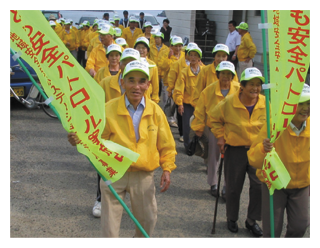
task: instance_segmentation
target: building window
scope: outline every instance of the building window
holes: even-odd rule
[[[261,16],[261,10],[255,10],[255,16]]]

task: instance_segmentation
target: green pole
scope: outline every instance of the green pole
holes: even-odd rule
[[[23,69],[24,71],[29,77],[33,84],[39,91],[42,96],[45,100],[48,99],[48,98],[36,81],[34,79],[28,70],[21,61],[20,58],[18,58],[16,59],[19,64]],[[49,106],[53,111],[60,121],[61,121],[60,116],[54,107],[50,102],[49,105],[48,103]],[[10,51],[12,55],[15,55],[17,53],[11,48],[10,47]]]
[[[134,222],[145,237],[149,238],[148,234],[146,232],[137,220],[130,211],[129,209],[123,201],[119,196],[114,189],[110,183],[108,186],[110,190],[116,198],[124,208]],[[36,82],[28,70],[24,65],[18,57],[17,60],[19,64],[30,78],[32,82],[39,91],[45,100],[48,98]],[[61,121],[60,116],[54,107],[53,107],[51,103],[49,103],[49,106],[54,112],[60,121]],[[99,174],[105,183],[107,181],[105,177],[103,177],[91,162],[89,158],[87,157],[91,164],[96,170]],[[11,48],[10,49],[12,55],[15,55],[15,51]]]
[[[263,58],[264,68],[265,84],[268,84],[268,71],[266,45],[266,39],[265,30],[266,29],[262,28],[262,32],[263,52]],[[271,139],[270,124],[270,119],[269,100],[270,98],[269,93],[270,89],[264,89],[266,102],[266,107],[267,125],[267,129],[268,139]],[[273,195],[270,195],[269,199],[270,203],[270,225],[271,237],[274,237],[274,214],[273,199]],[[264,10],[261,10],[261,22],[265,24],[265,19]]]

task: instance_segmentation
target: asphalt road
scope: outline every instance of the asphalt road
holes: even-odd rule
[[[68,237],[89,238],[100,237],[100,219],[92,216],[92,208],[95,201],[97,183],[96,173],[85,156],[77,152],[76,148],[71,146],[67,140],[67,134],[58,120],[50,118],[40,109],[30,110],[15,102],[11,102],[10,113],[10,238],[35,238],[63,238]],[[242,193],[238,233],[232,233],[227,229],[225,203],[219,201],[215,235],[211,233],[215,202],[215,198],[209,194],[209,187],[206,182],[206,167],[200,157],[190,157],[185,154],[183,146],[178,140],[178,128],[172,128],[177,147],[176,165],[177,169],[171,173],[171,186],[167,192],[161,194],[159,189],[161,169],[156,170],[155,177],[157,191],[156,195],[158,206],[158,219],[153,238],[252,238],[252,234],[245,228],[245,223],[248,200],[248,177]],[[130,237],[134,236],[134,223],[124,210],[121,226],[120,237]],[[124,202],[130,207],[129,197],[127,196]],[[311,237],[309,229],[304,237]],[[201,239],[200,242],[208,242],[208,239]]]

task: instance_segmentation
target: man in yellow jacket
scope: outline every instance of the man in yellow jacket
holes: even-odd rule
[[[105,107],[106,113],[106,125],[101,137],[128,148],[140,154],[139,160],[132,164],[122,178],[112,184],[113,188],[122,199],[129,193],[133,214],[150,237],[152,235],[157,219],[157,205],[155,197],[154,170],[160,166],[163,171],[160,181],[161,192],[165,191],[169,188],[170,182],[170,173],[176,168],[175,161],[176,150],[173,137],[165,116],[161,108],[152,101],[144,96],[149,86],[149,69],[147,65],[139,61],[132,61],[126,65],[121,82],[122,87],[125,89],[125,94],[108,102]],[[105,237],[119,237],[120,226],[123,209],[122,205],[115,197],[105,183],[101,179],[101,191],[102,195],[101,206],[101,219],[102,235]],[[75,146],[78,139],[74,133],[68,133],[69,142]],[[135,237],[143,237],[143,235],[136,226]]]
[[[100,35],[101,44],[100,44],[94,48],[93,48],[89,58],[88,57],[87,63],[85,68],[89,73],[92,77],[94,77],[100,68],[108,66],[108,60],[106,56],[106,50],[109,45],[114,44],[113,36],[114,32],[113,26],[106,24],[98,31],[97,31]]]
[[[244,22],[241,22],[236,28],[241,36],[241,42],[239,47],[238,48],[237,56],[239,63],[239,75],[247,68],[252,67],[253,65],[253,59],[257,51],[256,47],[252,40],[252,38],[249,32],[248,31],[248,24]]]
[[[87,59],[85,57],[85,53],[87,49],[87,45],[85,43],[85,38],[90,32],[90,22],[88,21],[84,21],[82,24],[82,29],[80,32],[80,45],[78,53],[78,57],[77,59],[80,65],[82,65],[84,69],[86,66]]]
[[[67,19],[64,25],[65,29],[66,30],[62,31],[61,36],[63,42],[74,57],[77,59],[78,48],[80,44],[78,37],[78,35],[76,31],[73,31],[75,30],[69,27],[71,27],[71,23],[69,19]]]
[[[274,231],[275,237],[280,237],[283,225],[284,213],[286,211],[288,222],[285,237],[303,237],[310,222],[309,209],[310,193],[310,99],[310,88],[306,83],[302,92],[300,98],[296,113],[291,122],[276,141],[272,144],[267,137],[267,128],[266,123],[262,128],[247,154],[250,164],[257,169],[256,173],[262,183],[262,213],[263,237],[270,237],[270,214],[269,191],[261,172],[264,159],[274,146],[276,151],[287,170],[290,175],[291,179],[287,187],[279,190],[275,190],[273,196],[274,218]]]
[[[125,39],[128,44],[129,47],[132,48],[133,48],[136,40],[139,36],[140,35],[142,34],[142,30],[138,28],[136,28],[136,21],[134,17],[130,17],[129,22],[129,27],[123,29],[122,35],[121,37]]]

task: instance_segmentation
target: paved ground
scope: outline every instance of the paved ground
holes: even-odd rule
[[[18,104],[11,103],[10,118],[10,238],[61,237],[100,237],[100,219],[92,216],[92,209],[96,194],[96,173],[85,157],[69,144],[66,138],[67,134],[58,120],[50,118],[41,109],[29,110]],[[199,157],[189,157],[184,154],[183,144],[178,141],[178,130],[174,127],[172,131],[177,144],[177,150],[178,154],[176,158],[177,169],[170,175],[172,183],[169,190],[164,193],[159,193],[161,172],[159,168],[155,173],[158,208],[158,220],[153,237],[180,238],[209,238],[218,237],[227,238],[236,237],[252,238],[251,234],[245,229],[246,207],[248,203],[248,179],[246,181],[242,195],[239,223],[239,231],[236,235],[226,229],[225,203],[219,201],[216,228],[216,232],[213,236],[211,232],[215,200],[209,193],[209,187],[206,182],[206,168]],[[122,220],[120,237],[132,237],[134,233],[134,224],[125,211]],[[304,237],[310,237],[309,229]],[[200,242],[208,242],[209,239],[201,239]],[[125,201],[130,208],[128,196]],[[209,241],[212,245],[216,241]]]

